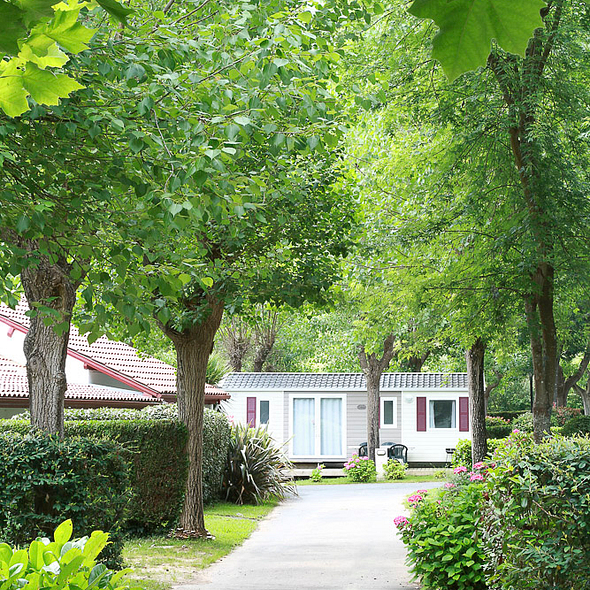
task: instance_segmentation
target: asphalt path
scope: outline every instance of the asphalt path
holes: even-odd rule
[[[191,583],[174,587],[179,590],[338,590],[344,589],[373,590],[415,590],[420,586],[413,582],[405,564],[405,548],[396,532],[393,522],[394,517],[404,513],[403,499],[418,489],[426,489],[440,484],[383,483],[367,485],[357,484],[326,486],[299,486],[299,495],[289,499],[276,508],[243,545],[199,574]]]

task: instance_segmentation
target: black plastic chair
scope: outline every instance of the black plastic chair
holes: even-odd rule
[[[368,456],[368,446],[367,442],[363,442],[359,447],[358,455],[359,457],[363,457]],[[390,442],[386,442],[381,444],[382,447],[390,447],[394,445],[394,443]]]
[[[400,463],[407,464],[407,453],[408,449],[406,445],[400,444],[394,444],[388,448],[388,458],[399,461]]]

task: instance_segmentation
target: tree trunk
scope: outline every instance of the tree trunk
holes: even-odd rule
[[[405,363],[409,372],[421,372],[424,364],[429,357],[432,351],[425,351],[422,355],[418,356],[419,355],[413,355],[409,357]]]
[[[253,366],[253,372],[262,372],[264,364],[272,351],[275,343],[279,328],[278,323],[278,311],[274,310],[265,310],[263,309],[260,314],[260,319],[255,329],[256,348]]]
[[[251,347],[251,332],[245,325],[245,321],[234,318],[230,319],[229,323],[223,330],[223,344],[227,354],[230,366],[234,372],[241,372],[244,358]]]
[[[375,353],[367,355],[364,346],[359,349],[359,359],[362,370],[365,376],[367,389],[367,451],[369,459],[375,462],[375,450],[379,445],[379,409],[380,379],[383,372],[387,369],[394,354],[394,337],[391,333],[384,341],[383,348],[384,352],[380,360],[377,358]]]
[[[487,409],[491,392],[498,387],[503,377],[502,373],[495,369],[492,369],[496,377],[496,381],[485,386],[484,394],[485,408],[485,413],[487,416]]]
[[[577,370],[569,378],[565,378],[561,365],[558,366],[558,376],[556,400],[556,406],[563,407],[567,406],[567,400],[569,392],[578,382],[583,376],[590,363],[590,342]]]
[[[70,275],[72,268],[63,257],[52,263],[45,257],[41,257],[38,265],[29,267],[21,272],[21,280],[30,309],[34,310],[40,305],[53,309],[56,313],[49,316],[51,320],[49,326],[44,323],[48,316],[42,312],[30,318],[30,328],[25,338],[23,350],[27,360],[27,373],[31,419],[31,426],[63,437],[64,421],[64,399],[67,388],[66,374],[65,370],[72,312],[76,299],[76,291],[80,283],[71,280]]]
[[[576,384],[574,387],[575,391],[579,394],[582,400],[584,412],[585,415],[588,416],[590,415],[590,378],[589,378],[585,389],[581,387]]]
[[[168,326],[160,325],[161,329],[173,342],[177,355],[177,394],[179,418],[187,427],[189,435],[187,451],[189,462],[189,469],[184,503],[176,536],[182,538],[211,538],[205,527],[202,482],[203,446],[203,421],[207,362],[212,351],[215,335],[219,327],[223,313],[223,304],[209,296],[207,302],[208,316],[200,323],[189,326],[180,331]]]
[[[473,463],[482,462],[486,457],[488,452],[487,445],[487,436],[485,420],[485,397],[484,374],[484,358],[486,346],[481,338],[477,338],[473,344],[466,352],[467,371],[468,375],[469,391],[470,424],[472,435],[472,459]]]
[[[525,302],[527,321],[530,335],[535,391],[533,408],[534,440],[539,443],[550,434],[550,419],[552,406],[556,391],[558,362],[557,355],[558,348],[556,331],[553,313],[553,292],[554,270],[551,265],[544,263],[539,265],[534,279],[539,290]]]

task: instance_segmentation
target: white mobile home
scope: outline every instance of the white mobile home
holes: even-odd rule
[[[226,406],[228,413],[237,422],[248,423],[253,426],[265,425],[276,441],[287,443],[288,455],[295,463],[340,463],[359,451],[359,446],[367,440],[366,415],[367,394],[364,376],[360,373],[230,373],[221,384],[231,397]],[[467,375],[463,373],[444,374],[438,373],[387,373],[382,376],[380,399],[380,443],[400,443],[408,446],[408,463],[442,464],[449,459],[447,449],[454,448],[460,438],[470,438]]]

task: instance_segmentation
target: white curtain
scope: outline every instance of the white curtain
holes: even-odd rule
[[[342,399],[336,398],[322,398],[320,403],[321,421],[321,455],[331,456],[332,455],[342,455]]]
[[[314,398],[295,398],[293,401],[293,454],[296,456],[310,456],[315,454],[315,402]]]
[[[455,400],[430,400],[430,417],[429,424],[430,428],[456,428],[456,404]]]

